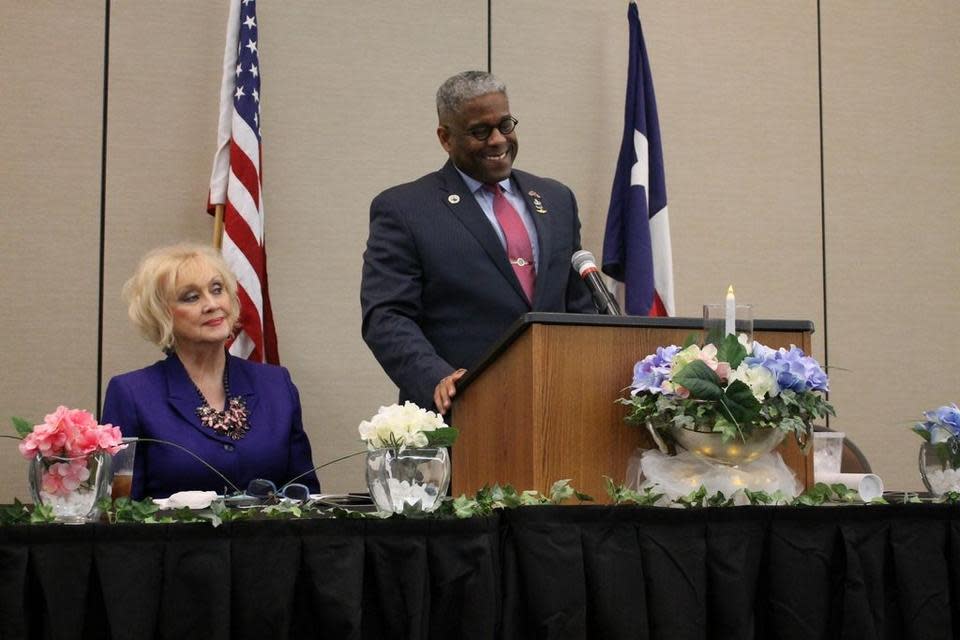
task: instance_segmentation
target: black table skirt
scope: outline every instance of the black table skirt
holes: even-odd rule
[[[687,510],[598,506],[530,507],[470,520],[320,520],[235,522],[215,528],[205,524],[152,525],[14,526],[0,528],[0,638],[451,638],[643,638],[672,640],[720,638],[861,638],[929,640],[960,637],[960,510],[947,504],[802,508],[743,507]]]

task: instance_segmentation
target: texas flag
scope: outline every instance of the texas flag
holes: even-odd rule
[[[633,315],[671,316],[675,314],[672,268],[672,257],[661,141],[653,84],[636,3],[630,2],[628,12],[630,41],[624,130],[608,212],[603,251],[603,272],[624,284],[626,314]]]

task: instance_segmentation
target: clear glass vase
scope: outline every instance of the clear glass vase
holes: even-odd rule
[[[400,513],[410,510],[428,512],[435,510],[440,504],[450,482],[450,459],[446,447],[429,447],[428,448],[380,449],[367,452],[366,465],[366,479],[371,496],[380,511]]]
[[[960,492],[960,453],[952,450],[949,443],[932,444],[925,441],[920,447],[919,456],[919,468],[923,482],[929,492],[937,497],[950,492]]]
[[[110,481],[111,456],[103,451],[97,451],[85,456],[73,457],[43,456],[39,454],[31,460],[28,477],[30,491],[35,504],[50,507],[55,520],[62,523],[77,524],[98,520],[100,513],[97,503],[109,495]]]

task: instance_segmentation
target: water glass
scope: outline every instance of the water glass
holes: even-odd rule
[[[112,472],[111,493],[111,498],[115,500],[121,497],[129,497],[131,493],[135,453],[137,439],[133,437],[123,437],[122,442],[126,447],[113,455],[111,463]]]
[[[840,473],[844,438],[845,434],[841,432],[826,431],[814,433],[814,474],[815,478],[820,475]]]

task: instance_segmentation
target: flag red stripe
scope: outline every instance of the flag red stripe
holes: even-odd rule
[[[273,319],[272,308],[267,290],[267,284],[264,279],[263,286],[263,295],[264,305],[263,309],[264,327],[263,326],[264,339],[265,361],[271,363],[280,363],[275,324]]]
[[[225,232],[230,237],[247,259],[253,269],[257,274],[263,289],[266,275],[264,249],[260,245],[244,219],[239,214],[232,203],[227,201],[224,218]]]
[[[667,311],[658,293],[654,290],[653,300],[647,316],[654,316],[667,317],[668,315]]]
[[[256,311],[256,308],[244,289],[240,286],[238,289],[238,297],[240,301],[241,311],[239,325],[245,333],[246,332],[256,346],[248,357],[249,360],[264,361],[262,352],[263,334],[259,317]]]
[[[241,182],[249,193],[254,203],[259,205],[260,191],[260,179],[258,171],[248,156],[243,151],[236,142],[232,140],[230,145],[231,153],[231,170]]]

